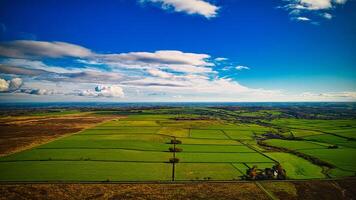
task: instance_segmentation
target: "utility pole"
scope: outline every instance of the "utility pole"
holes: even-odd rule
[[[173,143],[174,147],[173,152],[173,160],[174,158],[172,173],[172,181],[175,181],[175,161],[176,157],[175,152],[176,154],[175,150],[176,152],[176,145],[174,141],[174,145]],[[174,137],[175,142],[176,140],[176,138]]]

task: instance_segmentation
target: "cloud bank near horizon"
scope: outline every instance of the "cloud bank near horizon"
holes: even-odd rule
[[[223,77],[218,69],[226,65],[234,65],[227,58],[214,56],[202,53],[183,52],[178,50],[162,50],[151,52],[103,53],[97,53],[90,49],[74,44],[63,42],[56,42],[25,40],[18,40],[0,43],[0,87],[1,95],[20,96],[24,98],[31,98],[31,96],[41,96],[67,100],[69,96],[82,99],[101,98],[108,100],[137,101],[248,101],[285,101],[356,100],[356,93],[351,91],[343,91],[339,92],[290,94],[277,89],[271,90],[260,88],[253,88],[243,85],[231,78]],[[227,70],[247,70],[251,68],[239,64],[237,67],[231,67]],[[56,63],[64,60],[69,64],[63,66]]]

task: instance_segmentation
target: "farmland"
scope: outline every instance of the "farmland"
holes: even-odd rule
[[[254,166],[261,170],[272,167],[279,162],[287,172],[287,179],[320,179],[334,177],[345,177],[354,176],[356,171],[356,162],[352,158],[356,152],[353,132],[355,128],[355,119],[299,119],[292,117],[285,117],[282,109],[268,110],[264,109],[251,112],[245,109],[236,110],[229,108],[165,108],[122,111],[95,111],[96,115],[107,116],[116,116],[111,119],[71,135],[16,153],[0,158],[0,181],[46,181],[109,182],[174,181],[233,181],[246,179],[246,172]],[[68,110],[61,113],[32,113],[31,117],[50,117],[81,115],[81,111],[75,110]],[[172,163],[173,157],[179,160]],[[173,140],[180,141],[173,145]],[[321,164],[315,161],[321,160]]]
[[[253,125],[249,131],[250,125],[246,124],[235,125],[219,120],[175,120],[178,115],[150,114],[137,114],[123,118],[109,121],[67,137],[39,146],[29,150],[7,156],[0,159],[1,181],[142,181],[168,181],[175,180],[179,181],[202,180],[241,180],[249,166],[260,165],[272,167],[276,162],[265,154],[255,150],[240,140],[252,140],[254,130],[264,132],[269,129]],[[181,140],[181,144],[176,144],[177,148],[182,148],[182,152],[170,152],[169,148],[174,146],[169,142],[173,139]],[[180,160],[175,165],[175,169],[169,161],[174,155]],[[241,135],[237,134],[241,131]]]
[[[333,109],[332,113],[329,108],[302,108],[280,107],[276,108],[264,107],[167,107],[169,108],[80,109],[42,110],[31,112],[24,110],[16,112],[3,111],[1,119],[1,130],[4,143],[2,147],[3,156],[0,157],[0,189],[7,197],[17,194],[27,195],[31,199],[42,195],[43,190],[55,194],[65,188],[67,194],[70,190],[81,191],[81,196],[87,198],[93,195],[101,195],[102,191],[117,190],[111,195],[130,200],[125,191],[130,191],[133,198],[144,194],[156,199],[164,199],[167,195],[175,199],[179,195],[191,196],[195,194],[201,195],[196,199],[207,198],[234,199],[234,195],[241,195],[248,199],[253,197],[261,199],[282,198],[296,199],[304,197],[306,191],[312,190],[316,196],[310,195],[311,199],[322,196],[340,198],[346,195],[351,198],[353,191],[352,186],[356,171],[355,118],[354,109]],[[244,182],[251,179],[249,171],[256,168],[258,173],[265,173],[266,168],[271,168],[279,163],[286,172],[286,179],[281,182]],[[175,191],[172,187],[181,188],[182,194],[175,193],[163,194],[161,190]],[[200,187],[210,188],[211,194],[207,191],[199,191]],[[95,188],[95,191],[88,191],[88,187]],[[137,194],[138,190],[147,193]],[[80,183],[92,183],[85,186]],[[65,183],[62,187],[57,183]],[[11,141],[25,141],[15,143]],[[33,185],[20,185],[25,183]],[[269,179],[265,176],[261,179]]]

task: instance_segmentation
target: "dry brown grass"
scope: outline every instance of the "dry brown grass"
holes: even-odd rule
[[[11,199],[61,199],[65,200],[74,199],[126,199],[131,200],[135,199],[160,200],[171,200],[175,199],[184,200],[230,200],[237,199],[246,200],[257,199],[262,200],[270,198],[253,182],[237,182],[233,183],[198,183],[176,184],[27,184],[5,185],[0,185],[0,199],[6,200]],[[273,194],[273,196],[279,199],[302,200],[322,199],[324,200],[355,199],[356,191],[356,180],[339,180],[337,181],[301,181],[277,182],[265,181],[261,183],[266,190]]]
[[[4,194],[1,199],[86,199],[124,199],[137,200],[141,199],[164,200],[180,199],[184,200],[195,199],[213,200],[220,199],[253,199],[264,200],[269,198],[253,183],[219,184],[200,183],[202,184],[60,184],[56,185],[52,184],[16,185],[4,185],[0,186],[0,194]]]
[[[6,117],[0,118],[0,156],[6,155],[27,149],[43,144],[63,136],[66,136],[77,132],[89,127],[94,126],[99,123],[119,117],[114,115],[97,115],[90,113],[82,113],[80,114],[74,114],[55,116],[32,116],[10,117]]]

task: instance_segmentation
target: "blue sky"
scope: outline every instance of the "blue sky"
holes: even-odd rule
[[[29,1],[21,0],[1,0],[0,8],[0,101],[213,101],[356,101],[356,23],[356,1],[348,0],[283,0],[263,1],[237,0],[147,0],[64,1],[44,0]]]

